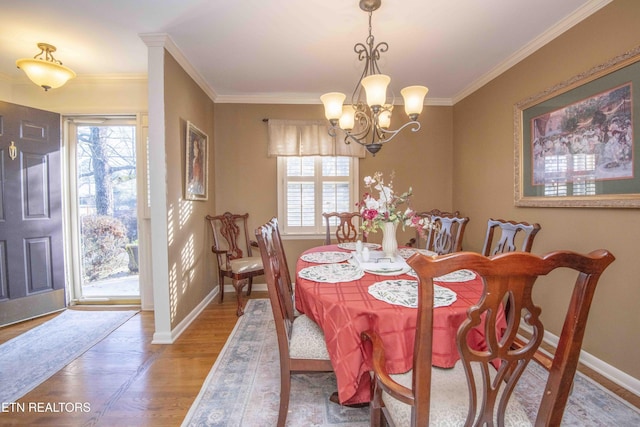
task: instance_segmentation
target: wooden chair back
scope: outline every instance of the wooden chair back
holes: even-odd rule
[[[536,223],[531,224],[526,222],[521,222],[509,221],[501,219],[488,219],[487,231],[482,253],[486,256],[495,255],[501,253],[512,252],[518,250],[525,252],[531,252],[532,245],[535,237],[541,228],[540,224]],[[495,233],[498,229],[500,235],[494,244]],[[518,236],[522,241],[519,249],[516,241]]]
[[[459,217],[460,215],[459,211],[450,212],[442,211],[438,209],[433,209],[429,211],[417,212],[416,211],[415,215],[421,218],[431,220],[432,216],[449,217]],[[411,238],[405,245],[410,247],[414,247],[421,248],[427,245],[421,241],[420,233],[416,231],[416,235],[415,238]]]
[[[431,215],[432,226],[427,232],[426,245],[425,249],[436,253],[440,255],[462,251],[462,242],[466,226],[469,221],[469,217],[462,217],[454,215],[449,216]]]
[[[334,235],[337,243],[354,242],[359,238],[364,242],[366,242],[366,237],[359,230],[361,216],[359,212],[334,212],[326,213],[326,212],[321,215],[325,218],[326,228],[325,245],[330,245],[332,242],[332,234],[331,232],[332,222],[337,222]]]
[[[496,415],[500,426],[504,424],[505,409],[515,387],[528,363],[533,359],[543,338],[544,328],[540,318],[541,310],[532,300],[533,288],[537,278],[560,268],[573,269],[577,274],[577,279],[572,283],[573,291],[566,313],[563,327],[537,414],[536,425],[555,426],[560,425],[577,367],[589,311],[596,287],[602,273],[616,259],[608,251],[601,249],[585,255],[567,251],[557,251],[541,256],[516,251],[487,258],[477,253],[463,252],[433,258],[418,254],[411,257],[408,262],[419,276],[418,315],[414,354],[412,396],[414,404],[411,425],[428,426],[431,395],[439,392],[431,389],[432,367],[431,359],[433,318],[433,278],[461,269],[471,269],[483,278],[484,288],[480,301],[468,310],[467,318],[457,332],[457,344],[467,380],[469,410],[466,425],[492,425]],[[503,298],[508,298],[514,310],[507,317],[507,327],[502,338],[497,337],[495,331],[496,318]],[[469,349],[467,337],[479,326],[484,331],[488,347],[482,351]],[[522,324],[532,331],[530,339],[518,342],[516,336]],[[501,361],[498,369],[493,368],[493,361]],[[472,365],[479,366],[479,370],[472,369]]]

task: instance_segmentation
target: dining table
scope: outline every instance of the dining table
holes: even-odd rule
[[[363,257],[362,249],[352,242],[314,247],[303,252],[296,262],[295,297],[296,309],[316,322],[324,333],[326,344],[336,377],[339,402],[347,406],[371,401],[372,349],[361,338],[361,332],[372,330],[381,337],[386,351],[387,367],[390,373],[404,373],[412,368],[417,316],[417,278],[414,271],[403,261],[417,250],[410,248],[399,248],[397,261],[392,259],[389,264],[380,263],[380,267]],[[458,328],[466,318],[468,309],[479,301],[483,290],[482,279],[471,270],[461,270],[434,280],[434,303],[432,364],[439,368],[452,368],[459,359],[456,338]],[[480,351],[486,348],[484,325],[480,324],[469,339],[472,347]],[[380,245],[365,242],[365,252],[372,255],[373,261],[380,260]],[[506,326],[505,313],[499,313],[496,324],[496,335],[501,336]]]

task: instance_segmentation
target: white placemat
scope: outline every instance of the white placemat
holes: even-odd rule
[[[437,253],[435,252],[424,249],[410,248],[399,248],[398,251],[399,255],[405,259],[407,259],[417,252],[428,256],[437,256]]]
[[[441,282],[464,282],[473,280],[476,278],[476,274],[473,271],[465,269],[461,269],[433,279],[434,281]],[[412,269],[406,274],[417,277],[417,273]]]
[[[356,242],[343,242],[345,243],[341,243],[337,244],[338,248],[353,251],[357,250],[356,249]],[[376,250],[382,247],[381,246],[380,244],[373,243],[363,242],[363,247],[367,247],[371,250]]]
[[[298,272],[298,276],[301,278],[318,282],[330,283],[345,282],[357,280],[364,276],[364,271],[357,266],[350,264],[323,264],[315,266],[307,267],[302,269]]]
[[[414,280],[395,279],[397,280],[387,280],[375,283],[368,288],[368,293],[377,299],[394,305],[398,305],[411,308],[417,308],[418,303],[417,288],[418,282]],[[434,308],[448,306],[452,304],[457,300],[457,296],[455,292],[447,288],[434,284]]]
[[[334,251],[328,251],[324,252],[314,252],[303,254],[300,258],[305,261],[319,264],[338,263],[345,261],[351,258],[352,254],[348,252]]]

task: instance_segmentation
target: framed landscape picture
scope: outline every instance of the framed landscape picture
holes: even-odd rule
[[[208,196],[208,190],[207,186],[208,178],[208,136],[194,125],[192,122],[187,122],[185,161],[185,199],[190,200],[207,200]]]
[[[636,49],[516,105],[514,109],[515,147],[515,206],[560,207],[640,207],[640,162],[637,157],[640,137],[640,49]]]

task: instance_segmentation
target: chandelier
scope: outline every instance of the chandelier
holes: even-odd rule
[[[53,54],[56,50],[56,47],[46,43],[38,43],[39,53],[32,58],[23,58],[16,61],[16,65],[25,72],[31,81],[40,86],[46,91],[63,86],[68,80],[75,77],[76,73],[66,66],[62,65],[62,62],[54,58]]]
[[[391,80],[389,76],[382,74],[377,63],[380,55],[388,50],[387,42],[381,42],[376,45],[372,33],[372,13],[380,7],[382,0],[360,0],[359,5],[363,11],[368,12],[369,18],[369,33],[365,43],[356,43],[354,49],[360,61],[364,61],[364,70],[352,94],[350,105],[343,105],[346,98],[345,94],[337,92],[326,93],[320,97],[325,109],[325,115],[330,123],[329,134],[334,138],[337,134],[337,130],[341,129],[345,134],[344,142],[348,144],[355,142],[362,145],[374,156],[381,149],[382,145],[390,141],[404,129],[409,127],[414,133],[420,129],[420,124],[417,120],[423,108],[424,100],[429,88],[422,86],[410,86],[400,90],[404,100],[405,111],[410,120],[396,130],[389,130],[395,98],[392,91],[389,101],[387,95],[387,88]]]

